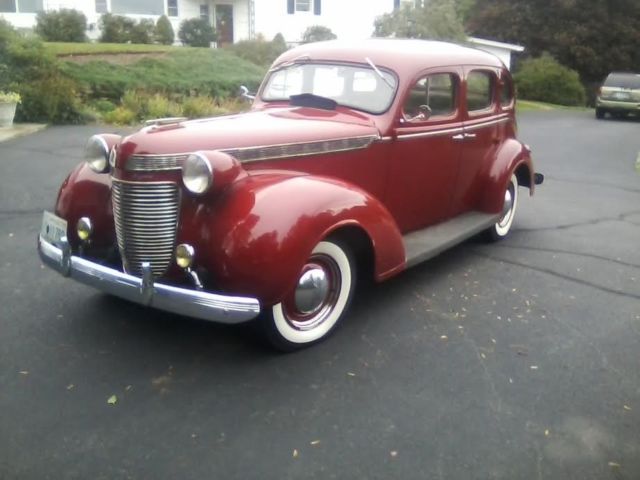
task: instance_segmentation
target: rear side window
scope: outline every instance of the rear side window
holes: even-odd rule
[[[510,79],[504,78],[502,86],[500,103],[503,108],[507,108],[511,106],[514,98],[513,89],[513,85]]]
[[[493,103],[495,87],[495,77],[491,72],[483,71],[472,71],[467,78],[467,108],[469,112],[484,110],[490,108]]]
[[[604,86],[609,87],[625,88],[634,89],[640,89],[640,74],[626,73],[611,73],[605,81]]]

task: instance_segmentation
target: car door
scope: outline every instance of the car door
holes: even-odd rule
[[[499,70],[488,67],[465,67],[464,72],[463,92],[464,138],[461,143],[462,148],[459,174],[452,202],[452,214],[456,215],[470,211],[482,210],[483,188],[484,183],[482,179],[486,177],[496,157],[497,149],[500,144],[504,123],[509,121],[509,113],[500,110],[497,89],[499,81]]]
[[[402,232],[416,230],[439,222],[449,217],[452,194],[458,171],[462,143],[463,125],[460,105],[462,69],[456,68],[425,71],[417,76],[406,91],[397,117],[394,132],[387,196],[387,205],[395,217]]]

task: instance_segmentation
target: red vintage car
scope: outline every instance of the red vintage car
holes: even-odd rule
[[[275,348],[292,351],[325,338],[344,317],[352,297],[357,276],[368,273],[381,282],[478,233],[496,241],[509,233],[517,206],[519,185],[532,192],[543,176],[534,172],[529,148],[516,139],[515,100],[511,74],[498,58],[485,52],[448,43],[406,40],[370,40],[359,43],[324,42],[297,47],[280,56],[267,74],[248,113],[198,120],[162,119],[125,138],[108,134],[92,136],[86,147],[86,161],[71,172],[60,189],[54,213],[45,212],[37,247],[44,262],[64,275],[125,299],[175,313],[223,323],[258,322]]]

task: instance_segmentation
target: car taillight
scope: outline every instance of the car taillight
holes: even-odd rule
[[[602,94],[602,87],[599,87],[597,91],[597,96],[601,96]]]

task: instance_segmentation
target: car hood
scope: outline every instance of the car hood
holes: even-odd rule
[[[325,141],[341,142],[353,139],[370,139],[379,137],[379,131],[373,122],[366,116],[350,112],[328,111],[304,107],[296,108],[273,108],[234,115],[182,122],[169,125],[147,127],[125,138],[120,147],[120,155],[125,157],[132,154],[143,155],[173,155],[205,150],[225,150],[231,153],[249,149],[262,149],[266,147],[296,145]]]

